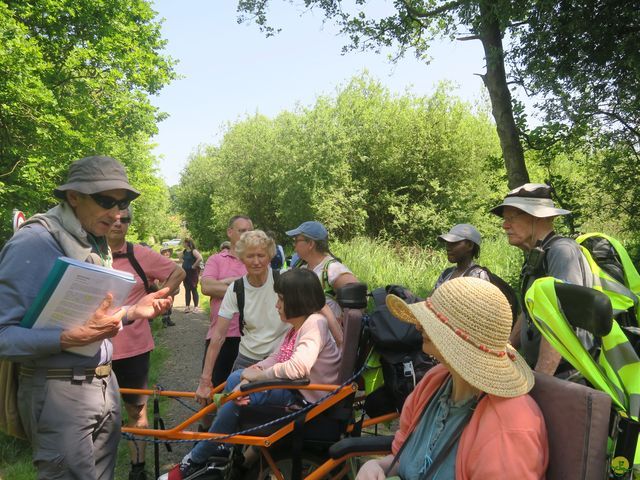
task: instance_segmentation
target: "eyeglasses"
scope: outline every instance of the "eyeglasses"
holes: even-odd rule
[[[95,203],[104,209],[109,210],[117,206],[119,210],[124,210],[128,208],[130,204],[131,200],[127,198],[120,200],[114,198],[109,196],[98,193],[89,194],[89,195]],[[121,220],[122,223],[128,223],[124,222]]]
[[[131,217],[122,217],[118,220],[123,224],[127,224],[131,223]]]
[[[514,219],[522,215],[522,213],[517,213],[507,217],[508,216],[503,216],[503,222],[506,223],[513,223]]]
[[[307,242],[308,240],[307,238],[303,237],[298,237],[293,239],[293,243],[296,244],[299,242],[303,241]]]

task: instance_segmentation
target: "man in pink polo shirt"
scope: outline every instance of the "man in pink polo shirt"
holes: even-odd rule
[[[236,244],[242,234],[253,229],[253,224],[249,217],[242,215],[232,216],[228,223],[227,233],[230,243],[230,250],[224,249],[217,254],[209,257],[204,268],[201,281],[201,290],[204,295],[210,296],[211,325],[207,333],[205,345],[205,354],[208,348],[223,297],[229,285],[247,273],[246,267],[236,255]],[[211,381],[214,386],[225,381],[231,372],[232,367],[238,354],[240,339],[240,334],[238,318],[238,314],[235,314],[231,321],[226,339],[222,346],[213,371]]]
[[[108,232],[107,239],[113,255],[113,268],[129,272],[134,275],[136,282],[125,304],[133,304],[149,292],[168,285],[171,293],[178,288],[185,275],[184,270],[168,258],[147,247],[137,244],[127,244],[126,237],[132,216],[130,210],[124,210]],[[121,388],[147,388],[150,352],[155,347],[148,319],[139,319],[120,331],[112,340],[113,346],[113,368]],[[147,428],[146,396],[136,395],[123,395],[123,400],[128,416],[127,426]],[[129,480],[147,480],[144,468],[146,442],[130,442],[131,461],[132,465]]]

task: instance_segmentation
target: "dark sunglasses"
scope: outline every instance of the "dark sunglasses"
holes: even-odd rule
[[[123,224],[127,224],[131,223],[131,217],[122,217],[118,220]]]
[[[127,198],[120,200],[118,200],[112,197],[98,193],[90,194],[89,195],[97,205],[99,205],[101,208],[109,210],[117,206],[119,210],[124,210],[128,208],[130,204],[131,200]],[[126,221],[121,223],[127,223]]]

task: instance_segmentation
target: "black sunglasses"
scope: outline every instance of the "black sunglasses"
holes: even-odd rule
[[[90,194],[89,195],[97,205],[99,205],[101,208],[109,210],[117,206],[119,210],[124,210],[128,208],[130,204],[131,200],[127,198],[120,200],[118,200],[112,197],[98,193]],[[121,223],[127,223],[126,221]]]
[[[123,224],[127,224],[131,223],[131,217],[122,217],[118,220]]]

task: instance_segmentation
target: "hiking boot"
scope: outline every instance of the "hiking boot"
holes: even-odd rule
[[[187,480],[195,478],[207,470],[207,463],[196,463],[191,460],[191,453],[188,453],[182,460],[181,462],[168,472],[158,477],[158,480]]]
[[[139,464],[132,464],[128,479],[131,480],[147,480],[147,475],[145,470],[145,466],[144,462]]]

